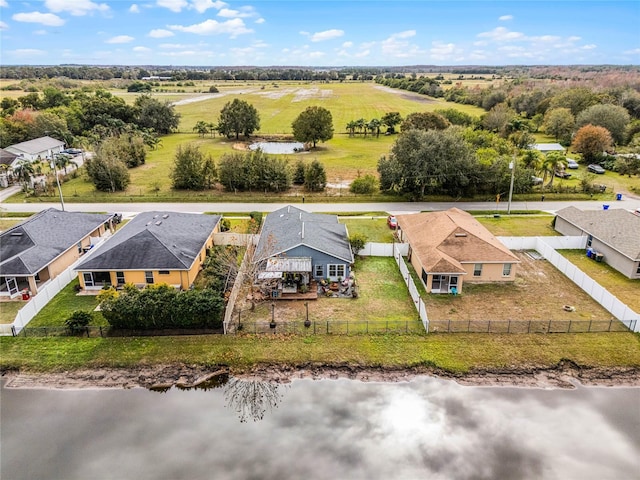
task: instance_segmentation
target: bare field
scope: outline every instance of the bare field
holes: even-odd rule
[[[501,321],[512,320],[609,320],[613,318],[611,314],[598,304],[546,260],[534,260],[522,252],[516,252],[522,263],[518,267],[516,281],[512,284],[488,284],[478,285],[464,284],[462,295],[455,296],[447,295],[428,295],[425,301],[430,320],[445,320],[458,321],[481,320]],[[565,304],[574,307],[576,311],[565,311]]]

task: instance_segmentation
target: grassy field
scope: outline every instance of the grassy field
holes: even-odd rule
[[[393,235],[394,232],[389,228],[386,222],[386,218],[369,218],[365,217],[347,218],[342,217],[339,222],[346,225],[349,235],[360,234],[364,234],[369,242],[386,243],[392,243],[394,238]]]
[[[20,300],[14,301],[4,301],[0,302],[0,324],[9,324],[13,323],[18,312],[25,304],[25,302]]]
[[[553,367],[563,360],[570,360],[583,367],[607,367],[640,368],[640,337],[631,333],[554,334],[488,335],[482,334],[424,335],[288,336],[276,335],[156,337],[132,338],[0,338],[0,370],[17,370],[37,372],[65,371],[75,369],[114,367],[134,368],[140,365],[156,365],[179,364],[213,366],[228,365],[233,373],[240,373],[261,365],[276,365],[282,368],[319,364],[331,366],[352,365],[363,367],[385,367],[402,368],[430,366],[454,373],[463,373],[486,369],[504,370],[511,368]]]
[[[626,277],[605,263],[596,262],[586,256],[584,250],[560,250],[559,252],[581,270],[595,280],[601,285],[636,312],[640,312],[640,279],[633,280]]]

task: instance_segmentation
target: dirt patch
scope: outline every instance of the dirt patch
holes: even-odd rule
[[[366,382],[394,382],[409,381],[420,376],[429,376],[453,380],[463,385],[550,388],[575,388],[577,384],[592,386],[615,386],[640,387],[640,368],[583,368],[570,361],[563,361],[552,367],[527,366],[490,370],[484,369],[462,374],[456,374],[428,366],[403,368],[367,367],[356,365],[340,365],[308,364],[295,367],[276,365],[260,365],[249,371],[232,375],[237,378],[285,384],[295,379],[333,379],[346,378]],[[8,372],[3,374],[6,388],[94,389],[107,388],[143,388],[164,391],[174,387],[179,389],[208,388],[214,384],[224,384],[232,373],[225,367],[212,367],[177,365],[163,365],[130,369],[84,369],[73,371],[43,374]]]
[[[517,267],[516,281],[511,284],[495,284],[475,285],[464,283],[463,294],[458,296],[444,295],[428,295],[425,301],[429,318],[433,320],[560,320],[611,320],[613,316],[546,260],[535,260],[523,252],[515,252],[521,262]],[[566,311],[565,306],[574,307],[574,311]]]
[[[382,86],[375,86],[374,88],[390,93],[400,96],[403,99],[420,103],[434,103],[437,101],[432,98],[418,94],[414,93],[408,93],[405,91],[388,87]]]

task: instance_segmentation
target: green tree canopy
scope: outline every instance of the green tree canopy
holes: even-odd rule
[[[591,125],[587,125],[580,128],[577,132],[573,140],[572,147],[573,150],[582,154],[586,163],[598,162],[602,157],[603,153],[611,149],[613,144],[610,132],[605,127]]]
[[[300,113],[297,118],[293,121],[292,126],[293,135],[295,139],[301,142],[312,142],[314,149],[318,141],[327,141],[333,137],[333,129],[332,116],[330,111],[322,107],[316,106],[310,106]]]
[[[624,143],[625,139],[625,132],[631,118],[627,110],[620,106],[609,104],[598,104],[587,108],[578,115],[576,119],[576,125],[578,128],[589,124],[606,128],[610,133],[615,143],[620,144]]]
[[[554,136],[556,140],[566,144],[570,142],[575,123],[575,119],[569,108],[559,107],[547,111],[544,117],[543,127],[546,133]]]
[[[450,126],[450,122],[441,115],[433,112],[416,112],[408,115],[401,124],[402,133],[412,129],[427,130],[433,129],[442,130],[447,128]]]
[[[260,119],[257,109],[245,101],[236,98],[232,101],[226,103],[220,113],[218,124],[218,131],[229,138],[233,136],[238,139],[241,134],[248,137],[260,128]]]
[[[322,191],[326,188],[327,178],[325,168],[318,160],[314,160],[311,164],[309,164],[305,170],[305,180],[304,185],[306,190],[312,192],[317,192]]]
[[[215,169],[215,165],[212,158],[203,154],[197,145],[190,144],[179,145],[175,154],[173,167],[171,173],[172,185],[174,189],[201,190],[211,187],[214,181],[216,173]]]
[[[391,134],[395,133],[395,127],[400,124],[403,120],[399,112],[386,112],[381,119],[382,124],[387,127],[387,132]]]
[[[167,134],[177,129],[180,121],[180,115],[175,111],[175,107],[168,102],[162,102],[148,95],[142,95],[137,97],[134,103],[135,114],[134,117],[135,122],[139,127],[144,128],[152,129],[159,134]]]

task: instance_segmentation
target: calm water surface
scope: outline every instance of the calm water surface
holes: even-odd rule
[[[142,390],[83,390],[1,389],[1,476],[2,480],[179,479],[559,479],[638,479],[640,470],[640,388],[584,388],[561,390],[468,387],[433,378],[419,378],[407,383],[365,383],[347,380],[296,380],[287,386],[233,379],[223,386],[205,391],[172,389],[163,393]]]

